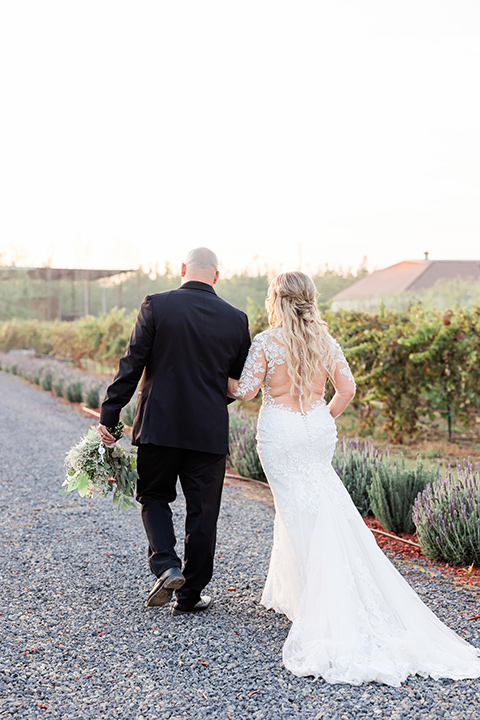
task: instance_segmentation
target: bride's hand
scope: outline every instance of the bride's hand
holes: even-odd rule
[[[227,390],[227,396],[231,398],[235,398],[236,397],[234,393],[235,393],[238,387],[238,385],[239,381],[235,379],[229,377],[228,379]]]

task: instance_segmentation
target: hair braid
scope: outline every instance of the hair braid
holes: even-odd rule
[[[291,394],[302,391],[308,403],[312,395],[314,378],[322,366],[333,374],[335,366],[333,344],[325,322],[321,318],[316,302],[317,292],[314,284],[310,277],[300,272],[281,273],[273,279],[268,290],[266,305],[269,315],[269,322],[272,327],[281,326],[286,349],[288,374],[291,381]]]

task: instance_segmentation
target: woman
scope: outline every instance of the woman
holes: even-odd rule
[[[283,649],[284,665],[297,676],[321,676],[329,683],[348,683],[354,686],[371,680],[397,686],[410,675],[459,679],[480,677],[480,653],[436,618],[382,553],[331,465],[336,439],[335,418],[341,414],[355,394],[355,382],[340,347],[329,334],[316,306],[316,289],[311,279],[301,272],[279,274],[270,285],[267,300],[271,328],[255,337],[239,382],[229,378],[229,395],[249,401],[262,386],[263,402],[258,421],[258,451],[274,497],[276,511],[273,548],[268,575],[261,602],[266,607],[285,614],[293,622]],[[323,398],[327,376],[332,382],[336,392],[328,406]]]

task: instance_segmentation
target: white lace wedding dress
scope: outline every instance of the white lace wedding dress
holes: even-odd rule
[[[323,398],[327,370],[316,379],[314,400],[306,407],[301,395],[293,398],[286,387],[290,388],[281,329],[276,328],[260,333],[253,341],[235,396],[250,400],[262,386],[263,402],[258,421],[258,451],[274,497],[276,511],[273,546],[268,575],[261,601],[264,606],[284,614],[293,622],[283,649],[283,660],[286,667],[297,676],[320,676],[330,683],[348,683],[354,685],[372,681],[398,686],[410,675],[459,679],[480,677],[480,653],[441,622],[426,606],[380,550],[331,464],[336,440],[336,424]],[[335,343],[336,368],[331,379],[337,391],[330,405],[333,414],[339,415],[354,394],[354,380],[340,347]]]

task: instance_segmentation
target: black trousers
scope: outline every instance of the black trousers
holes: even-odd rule
[[[140,444],[138,448],[137,467],[139,478],[137,485],[137,500],[142,506],[142,518],[149,544],[148,557],[151,570],[158,577],[167,569],[174,566],[181,568],[183,564],[175,551],[176,542],[170,505],[176,498],[176,484],[179,477],[186,502],[186,517],[183,573],[186,579],[184,586],[176,592],[178,601],[186,605],[195,604],[200,598],[200,593],[212,578],[216,539],[216,531],[225,471],[225,455],[146,444]]]

